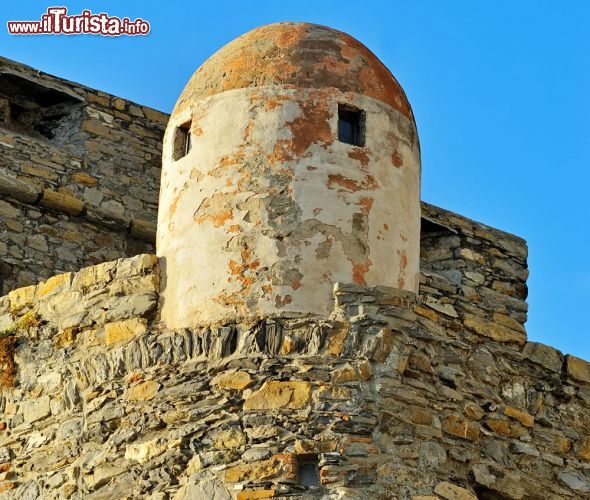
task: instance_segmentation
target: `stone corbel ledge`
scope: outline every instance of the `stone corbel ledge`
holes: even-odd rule
[[[20,202],[32,205],[39,205],[51,210],[71,216],[81,217],[91,222],[119,231],[125,232],[138,239],[155,244],[156,230],[156,223],[138,218],[130,218],[116,214],[108,210],[86,204],[81,200],[65,192],[58,192],[47,188],[43,189],[19,179],[5,169],[0,169],[0,193]]]

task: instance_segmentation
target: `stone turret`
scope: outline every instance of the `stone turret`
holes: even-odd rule
[[[179,98],[169,122],[164,141],[157,247],[163,270],[162,320],[171,328],[244,320],[282,314],[328,314],[333,308],[332,288],[336,282],[387,286],[416,292],[418,283],[420,216],[420,151],[413,114],[402,88],[383,64],[365,46],[348,35],[326,27],[302,23],[279,23],[255,29],[222,48],[197,70]]]

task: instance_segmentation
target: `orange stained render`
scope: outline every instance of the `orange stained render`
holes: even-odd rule
[[[330,119],[331,115],[328,102],[322,99],[312,101],[298,102],[302,113],[292,121],[285,124],[285,127],[291,131],[291,139],[281,139],[276,142],[272,153],[266,156],[271,164],[278,162],[292,161],[302,157],[307,153],[310,146],[315,143],[321,144],[325,147],[329,146],[334,140],[330,125]]]
[[[357,263],[353,263],[352,267],[353,269],[353,279],[354,283],[362,285],[366,285],[365,275],[369,269],[372,264],[371,260],[368,258],[363,262]]]
[[[282,299],[280,295],[275,296],[275,303],[277,307],[285,307],[283,306],[290,304],[292,301],[292,297],[289,295],[285,295]]]
[[[245,304],[245,302],[239,298],[240,294],[241,293],[234,293],[229,295],[227,294],[221,294],[214,299],[214,301],[220,303],[224,304],[243,305]]]
[[[414,233],[410,229],[396,237],[420,212],[413,204],[420,169],[397,168],[419,162],[419,153],[412,112],[401,87],[385,67],[363,44],[342,33],[322,26],[299,23],[284,23],[258,28],[222,48],[198,69],[181,95],[174,112],[190,105],[193,109],[192,129],[195,139],[192,155],[177,168],[168,163],[165,203],[169,205],[170,216],[183,223],[170,228],[181,241],[171,243],[160,233],[159,242],[162,255],[179,259],[173,277],[179,289],[169,291],[167,318],[180,324],[199,324],[203,321],[223,321],[231,317],[252,317],[276,310],[322,312],[331,306],[329,292],[335,279],[365,286],[381,283],[404,288],[405,279],[413,289],[415,277]],[[359,106],[367,116],[367,138],[371,148],[339,143],[336,129],[338,104]],[[196,287],[190,302],[183,295],[200,266],[210,260],[209,252],[216,257],[210,261],[221,266],[219,279],[211,278],[211,287]],[[177,189],[185,182],[191,186],[190,195],[182,199]],[[395,196],[397,189],[407,189],[408,195]],[[209,98],[230,90],[234,92]]]
[[[364,214],[368,214],[372,207],[374,202],[374,199],[370,197],[362,197],[359,201],[359,205],[361,206],[361,210]]]
[[[394,151],[392,155],[392,163],[398,168],[399,168],[403,165],[403,161],[402,158],[397,151]]]
[[[355,160],[359,161],[363,167],[367,167],[369,160],[369,155],[366,149],[358,147],[354,147],[351,151],[348,152],[348,157]]]
[[[283,95],[274,95],[272,96],[267,96],[264,101],[265,110],[268,111],[275,109],[280,106],[282,102],[292,100],[288,97]],[[253,93],[249,95],[252,102],[254,97],[259,97],[261,93],[257,92],[258,93]]]
[[[405,270],[407,266],[408,262],[408,259],[405,250],[401,252],[399,267],[399,275],[398,279],[397,284],[399,288],[403,288],[403,287],[405,283]]]
[[[377,99],[393,107],[413,121],[413,115],[403,89],[382,62],[364,45],[349,35],[324,26],[302,23],[285,22],[260,27],[238,38],[221,49],[211,57],[196,71],[176,105],[174,113],[181,111],[192,101],[233,89],[277,86],[276,85],[318,89],[336,88],[343,92],[353,92]]]
[[[202,128],[199,126],[199,122],[205,117],[206,113],[205,109],[201,108],[202,107],[197,107],[193,115],[191,126],[191,133],[196,136],[202,136],[203,132]]]
[[[213,223],[214,227],[221,227],[229,220],[233,218],[233,212],[232,208],[220,209],[225,206],[224,200],[227,196],[232,194],[220,193],[216,193],[210,198],[204,199],[195,212],[193,218],[199,224],[209,221]]]
[[[378,185],[374,177],[370,175],[366,175],[364,180],[361,182],[351,179],[345,177],[339,174],[330,174],[328,177],[328,181],[327,185],[329,189],[333,189],[333,186],[336,185],[340,186],[346,190],[350,192],[356,192],[362,189],[365,190],[374,190],[378,188]]]
[[[287,48],[293,46],[297,44],[302,40],[306,33],[306,25],[302,23],[294,26],[289,29],[279,29],[278,25],[274,25],[277,29],[276,43],[279,48]]]
[[[403,251],[400,260],[400,270],[404,270],[407,266],[408,260],[405,251]]]

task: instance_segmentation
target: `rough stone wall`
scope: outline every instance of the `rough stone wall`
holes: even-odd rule
[[[335,306],[331,317],[261,318],[257,324],[178,330],[165,329],[155,316],[158,284],[156,259],[146,254],[93,267],[14,292],[0,300],[0,316],[7,341],[0,358],[5,386],[1,399],[0,486],[7,498],[240,498],[409,498],[416,500],[494,498],[587,498],[590,490],[590,364],[538,343],[528,342],[522,326],[525,316],[526,247],[523,240],[424,204],[423,269],[419,296],[398,290],[339,284],[334,289]]]
[[[45,74],[0,57],[0,103],[9,110],[0,116],[0,273],[4,292],[45,279],[56,273],[76,270],[86,265],[153,250],[160,171],[162,138],[168,115],[86,87]]]
[[[590,363],[526,339],[526,246],[523,240],[423,203],[420,294],[343,283],[336,286],[334,310],[330,316],[261,318],[255,324],[176,330],[164,328],[157,316],[159,281],[158,262],[151,254],[108,262],[12,291],[0,299],[0,498],[287,498],[410,498],[417,500],[491,498],[587,498],[590,494]],[[6,290],[102,260],[138,253],[153,247],[161,132],[168,117],[124,100],[57,79],[3,59],[0,64],[0,257]],[[6,115],[5,94],[13,95],[15,115]],[[15,84],[27,94],[14,96]]]
[[[448,283],[447,287],[434,292],[430,302],[437,301],[442,312],[447,312],[446,304],[455,303],[456,312],[467,327],[480,334],[499,341],[512,341],[522,344],[526,339],[525,325],[528,306],[526,302],[528,291],[526,282],[528,275],[526,242],[520,238],[431,205],[422,202],[421,260],[422,282],[421,291],[425,290],[424,279],[432,275],[435,282],[441,275]]]

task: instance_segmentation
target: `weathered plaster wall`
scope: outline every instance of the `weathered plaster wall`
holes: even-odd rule
[[[250,500],[257,498],[486,499],[542,499],[587,498],[590,491],[590,363],[535,342],[527,342],[523,324],[526,318],[526,246],[521,239],[424,204],[425,217],[420,295],[389,288],[339,284],[334,291],[335,310],[325,317],[263,318],[256,324],[170,330],[155,318],[159,274],[155,258],[145,255],[93,267],[14,292],[0,300],[0,317],[6,333],[0,347],[1,380],[6,386],[0,400],[0,486],[6,498],[206,498]],[[306,486],[310,467],[319,475],[319,486]]]
[[[352,37],[327,27],[302,23],[278,23],[253,30],[222,48],[196,71],[178,100],[168,125],[164,145],[157,250],[163,264],[162,318],[171,327],[240,321],[267,314],[328,314],[333,307],[331,291],[335,281],[391,286],[416,292],[419,268],[420,156],[417,133],[411,109],[399,84],[373,53]],[[361,148],[338,141],[338,105],[363,112],[364,143]],[[179,160],[174,150],[180,127],[191,126],[191,151]]]
[[[158,227],[158,254],[164,259],[162,319],[171,327],[227,322],[283,312],[329,314],[332,307],[332,287],[336,281],[364,284],[377,284],[416,290],[418,277],[420,212],[419,200],[420,164],[416,128],[406,117],[377,99],[340,91],[273,88],[233,90],[194,102],[192,113],[179,113],[171,118],[164,143],[163,170]],[[338,141],[338,103],[352,105],[365,112],[365,146],[361,148]],[[192,118],[192,150],[184,157],[174,162],[172,154],[176,128]]]
[[[87,87],[42,73],[18,63],[0,57],[0,102],[9,102],[9,118],[0,117],[0,275],[4,292],[45,279],[56,273],[76,270],[86,265],[153,250],[160,170],[162,137],[168,116],[157,111]]]

